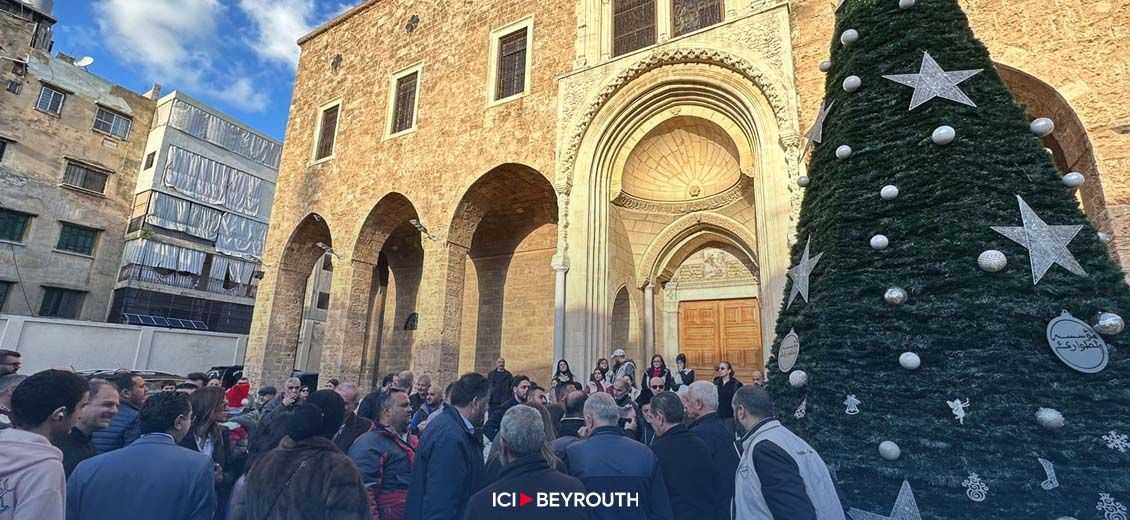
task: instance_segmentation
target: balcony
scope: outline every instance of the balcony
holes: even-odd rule
[[[120,271],[118,281],[125,281],[129,280],[157,284],[185,289],[237,297],[255,298],[257,293],[257,285],[235,283],[200,275],[195,275],[136,264],[130,264],[123,267]]]

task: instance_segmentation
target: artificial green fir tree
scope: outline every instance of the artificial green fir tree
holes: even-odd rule
[[[814,142],[801,211],[785,307],[780,314],[768,381],[781,419],[818,449],[834,472],[852,519],[886,518],[897,499],[904,509],[891,518],[916,519],[907,500],[912,493],[922,518],[999,519],[1126,519],[1122,504],[1130,504],[1130,417],[1130,344],[1116,332],[1130,309],[1130,291],[1100,236],[1087,221],[1073,194],[1080,176],[1058,172],[1038,135],[1049,131],[1048,121],[1031,124],[994,69],[987,49],[975,38],[957,0],[846,0],[838,9],[822,116],[810,136]],[[1065,310],[1082,322],[1064,317],[1054,331],[1056,354],[1047,328]],[[1090,326],[1102,312],[1106,314],[1098,335]]]

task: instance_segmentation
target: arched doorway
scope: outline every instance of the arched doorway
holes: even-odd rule
[[[308,290],[310,276],[327,252],[332,251],[333,244],[330,228],[322,216],[312,213],[305,217],[295,226],[278,258],[278,263],[272,277],[268,277],[260,286],[260,295],[266,293],[271,295],[269,301],[260,301],[254,312],[269,315],[265,330],[253,329],[249,340],[247,353],[248,377],[257,385],[276,385],[281,383],[295,367],[300,340],[305,302],[310,301],[311,295]],[[263,320],[254,320],[258,324]]]
[[[373,207],[360,229],[352,260],[355,287],[351,287],[351,303],[349,311],[357,314],[352,319],[363,319],[363,326],[351,330],[362,330],[364,334],[341,338],[343,342],[361,342],[360,359],[347,360],[360,368],[359,381],[371,388],[377,387],[384,372],[407,370],[411,365],[411,358],[416,332],[417,301],[423,267],[424,256],[421,231],[413,222],[418,223],[418,214],[412,203],[401,193],[388,193]]]
[[[510,372],[527,374],[545,384],[551,374],[555,275],[551,265],[557,242],[557,198],[552,186],[541,173],[523,165],[507,164],[496,167],[482,176],[467,190],[456,210],[449,236],[449,242],[467,247],[463,280],[459,370],[489,371],[499,355],[506,358]]]

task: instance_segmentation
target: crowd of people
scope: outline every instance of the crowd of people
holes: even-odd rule
[[[621,520],[763,519],[844,519],[830,471],[812,448],[777,421],[759,371],[748,386],[737,380],[729,363],[720,362],[714,379],[699,379],[680,353],[672,369],[659,354],[641,371],[622,349],[597,362],[586,382],[574,374],[566,360],[559,360],[546,388],[524,375],[512,375],[502,357],[488,374],[466,373],[442,389],[427,376],[405,371],[389,374],[366,395],[356,383],[332,379],[314,392],[295,377],[253,392],[246,378],[225,389],[222,381],[194,372],[186,383],[151,389],[139,375],[123,370],[108,378],[84,378],[66,370],[47,370],[28,376],[19,373],[20,353],[0,350],[0,499],[0,519],[298,519],[417,520],[511,518]],[[606,497],[594,503],[568,502],[558,507],[499,502],[498,496],[539,496],[547,494]]]

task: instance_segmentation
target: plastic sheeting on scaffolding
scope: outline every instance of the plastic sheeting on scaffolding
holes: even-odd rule
[[[160,192],[154,191],[149,212],[146,218],[147,222],[160,227],[179,231],[208,240],[217,240],[223,212],[206,206]]]
[[[124,255],[126,264],[136,264],[166,269],[198,275],[202,273],[206,253],[161,242],[145,239],[129,240],[125,245]]]
[[[226,275],[233,281],[240,284],[250,284],[253,276],[258,264],[219,255],[213,255],[209,277],[219,280],[224,280]]]
[[[257,260],[262,258],[268,226],[266,224],[239,216],[232,213],[224,213],[222,218],[219,232],[216,242],[216,250],[229,255]]]
[[[178,99],[173,104],[170,115],[169,124],[175,128],[275,169],[279,167],[281,152],[281,146],[231,122],[216,116],[200,108]]]
[[[262,180],[252,175],[214,160],[175,146],[169,146],[164,175],[164,184],[173,189],[202,201],[218,205],[248,215],[257,215],[260,210],[262,195]]]

